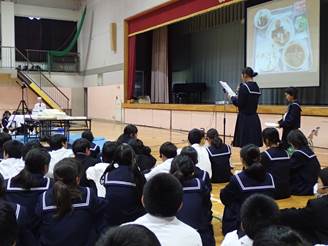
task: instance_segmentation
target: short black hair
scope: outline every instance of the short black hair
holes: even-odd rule
[[[258,232],[253,241],[253,246],[309,246],[312,244],[310,244],[303,239],[299,234],[288,227],[279,225],[274,225]]]
[[[279,217],[279,210],[278,206],[275,201],[271,198],[265,195],[261,194],[254,194],[245,200],[241,208],[241,221],[244,231],[249,238],[253,239],[258,231],[265,228],[278,223]]]
[[[171,166],[170,173],[174,176],[182,183],[187,180],[191,179],[194,177],[195,169],[195,165],[191,158],[187,155],[184,155],[180,154],[174,158],[171,164]]]
[[[321,169],[319,173],[319,177],[321,180],[323,184],[323,185],[328,187],[328,167]]]
[[[138,129],[135,125],[131,124],[128,124],[124,129],[123,134],[128,135],[132,135],[130,134],[134,135],[138,133]]]
[[[181,184],[177,178],[170,174],[165,173],[161,173],[156,175],[149,180],[144,187],[143,196],[143,200],[145,209],[149,214],[160,217],[171,217],[176,215],[182,203],[183,195],[183,189]]]
[[[25,167],[29,172],[34,173],[43,173],[44,171],[44,166],[49,166],[50,160],[51,158],[49,153],[44,149],[34,148],[35,149],[31,149],[27,154],[25,160]]]
[[[264,143],[268,143],[270,145],[275,144],[279,144],[280,142],[279,133],[277,129],[275,128],[271,128],[265,128],[262,132],[262,136]]]
[[[28,142],[23,146],[22,153],[23,160],[27,159],[26,158],[27,153],[31,150],[36,148],[41,149],[43,148],[42,144],[37,140],[33,140]]]
[[[299,98],[298,97],[298,92],[297,88],[293,87],[289,87],[285,89],[285,93],[291,96],[295,99]]]
[[[79,153],[85,153],[86,151],[86,149],[90,149],[91,145],[90,143],[87,139],[81,138],[76,140],[73,143],[72,148],[74,155],[77,155]]]
[[[308,146],[308,141],[307,139],[301,130],[297,129],[296,130],[292,130],[287,136],[287,140],[289,144],[293,145],[296,149],[300,149],[302,147]]]
[[[67,138],[62,134],[54,134],[56,135],[52,135],[49,140],[49,143],[51,150],[57,150],[62,148],[63,146],[63,144],[67,143]]]
[[[190,130],[188,134],[188,140],[191,145],[194,144],[200,144],[202,140],[205,136],[205,134],[204,130],[199,129],[195,128],[191,130]]]
[[[176,145],[170,142],[167,142],[163,143],[160,147],[159,152],[162,157],[162,155],[169,159],[172,158],[174,158],[177,154],[177,149]]]
[[[144,226],[135,224],[129,224],[109,229],[99,240],[95,246],[161,246],[159,241],[154,233]]]
[[[3,132],[1,133],[0,134],[0,148],[2,148],[4,143],[8,141],[12,140],[12,136],[10,134]]]
[[[6,153],[7,154],[9,158],[13,158],[20,159],[22,156],[22,150],[24,145],[20,142],[16,140],[10,140],[6,142],[5,142],[3,146],[4,153]]]
[[[180,155],[184,155],[188,156],[193,162],[195,166],[198,162],[198,154],[196,150],[196,149],[191,146],[185,146],[187,147],[183,147],[180,153]]]
[[[0,239],[1,245],[5,246],[9,246],[14,245],[17,239],[18,235],[18,227],[17,223],[14,209],[6,202],[1,202],[0,205]]]
[[[91,143],[95,140],[94,139],[93,133],[89,130],[85,131],[84,131],[81,136],[81,138],[85,138],[86,139]]]
[[[104,143],[102,150],[102,160],[107,163],[112,163],[116,149],[118,146],[119,145],[115,142],[108,141]]]

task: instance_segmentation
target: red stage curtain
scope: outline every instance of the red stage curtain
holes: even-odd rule
[[[128,83],[127,85],[128,89],[127,98],[128,100],[133,98],[135,83],[135,78],[136,60],[136,36],[132,36],[128,38],[128,79]]]

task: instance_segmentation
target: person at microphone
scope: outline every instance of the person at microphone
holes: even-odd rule
[[[261,133],[261,123],[257,113],[258,104],[259,98],[261,94],[259,87],[256,82],[252,79],[258,75],[258,73],[254,72],[252,68],[247,67],[242,70],[241,78],[243,82],[239,86],[238,92],[238,96],[231,96],[230,98],[232,102],[238,109],[238,114],[235,129],[233,142],[233,146],[238,147],[242,147],[249,144],[253,144],[259,147],[263,145]]]
[[[46,103],[45,105],[42,101],[42,98],[40,97],[37,98],[37,103],[35,104],[33,109],[33,113],[36,114],[43,112],[46,108]]]

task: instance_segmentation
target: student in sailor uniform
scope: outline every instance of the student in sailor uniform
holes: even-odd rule
[[[198,159],[197,166],[201,169],[209,173],[210,179],[212,176],[212,171],[211,164],[208,153],[205,146],[204,147],[205,139],[205,134],[204,130],[195,128],[188,132],[188,140],[191,146],[197,151],[198,155]]]
[[[252,68],[248,67],[243,70],[241,75],[243,83],[240,84],[238,92],[238,96],[232,97],[231,98],[232,103],[238,108],[238,114],[235,129],[233,142],[233,146],[238,147],[242,147],[248,144],[253,144],[259,147],[263,145],[262,141],[261,132],[261,123],[257,113],[258,103],[261,93],[257,83],[252,80],[259,74],[254,72]]]
[[[16,245],[16,241],[18,236],[18,227],[15,214],[15,211],[8,203],[2,202],[0,204],[0,239],[1,245],[6,246],[12,246]]]
[[[40,245],[45,245],[60,246],[64,245],[85,246],[89,246],[94,245],[98,236],[98,227],[100,223],[99,219],[104,208],[103,202],[96,195],[93,190],[88,187],[79,187],[79,163],[73,158],[66,158],[57,163],[54,170],[54,176],[55,182],[53,188],[48,190],[42,194],[39,198],[35,211],[39,219],[39,239]]]
[[[241,208],[241,231],[236,230],[227,234],[222,242],[221,246],[231,246],[237,245],[252,246],[254,239],[260,231],[265,229],[271,226],[279,223],[279,208],[275,201],[271,198],[267,196],[260,194],[254,194],[247,198],[243,204]]]
[[[321,168],[318,160],[316,156],[309,146],[306,138],[303,133],[299,130],[292,130],[288,135],[287,139],[289,144],[291,144],[295,151],[292,155],[290,160],[291,170],[291,174],[290,181],[291,191],[293,195],[313,195],[313,187],[317,181],[319,172]]]
[[[22,157],[22,149],[24,145],[20,142],[16,140],[11,140],[4,143],[3,148],[4,154],[4,158],[0,163],[0,172],[4,179],[7,179],[12,177],[18,174],[24,167],[24,162],[21,157]]]
[[[94,141],[94,137],[92,132],[89,129],[88,131],[84,131],[81,136],[81,138],[85,138],[86,139],[90,142],[90,146],[91,156],[92,157],[96,159],[100,157],[100,147],[96,144],[92,141]]]
[[[274,179],[276,189],[275,190],[275,199],[284,199],[290,197],[291,193],[290,184],[290,158],[286,150],[282,148],[279,137],[279,133],[277,129],[273,128],[265,128],[262,133],[264,143],[267,148],[267,150],[261,153],[261,161],[262,165],[266,168],[267,172],[271,173]]]
[[[145,174],[146,181],[153,177],[157,174],[162,173],[169,173],[171,167],[171,163],[174,157],[176,157],[177,153],[177,146],[170,142],[166,142],[161,145],[159,150],[160,156],[163,162],[160,164],[155,166],[150,172]]]
[[[145,146],[141,140],[137,139],[131,139],[128,143],[133,149],[135,151],[136,155],[136,161],[139,168],[142,173],[146,173],[150,171],[155,165],[156,164],[156,160],[151,154],[151,149],[147,146]]]
[[[217,130],[212,128],[207,131],[206,136],[209,145],[207,149],[211,163],[212,171],[212,183],[223,183],[228,182],[231,176],[233,175],[231,171],[233,169],[230,162],[231,152],[231,147],[223,143],[221,138],[220,138]]]
[[[143,175],[138,168],[135,161],[135,154],[132,148],[127,144],[120,144],[115,151],[113,161],[114,165],[109,165],[104,174],[104,185],[106,189],[106,195],[105,199],[109,202],[105,213],[105,225],[110,226],[114,226],[131,221],[132,221],[146,213],[141,203],[141,199],[143,187],[146,181]]]
[[[274,197],[275,184],[272,175],[266,172],[264,167],[260,163],[260,152],[258,147],[254,145],[246,145],[240,150],[240,155],[243,166],[243,171],[231,177],[230,182],[220,191],[220,200],[225,205],[222,223],[222,230],[224,235],[232,231],[240,229],[240,209],[244,201],[250,196],[255,193],[260,193]]]
[[[61,160],[65,158],[72,157],[73,153],[71,149],[67,149],[67,139],[64,135],[60,134],[55,134],[50,137],[49,143],[51,151],[49,153],[51,157],[49,168],[47,175],[48,177],[53,178],[53,171],[56,164]]]
[[[214,235],[211,222],[212,220],[212,215],[211,210],[212,204],[210,198],[210,191],[206,185],[199,179],[195,177],[195,166],[192,160],[188,156],[184,155],[176,156],[172,162],[170,173],[178,179],[181,183],[183,187],[184,194],[183,199],[183,206],[176,215],[178,219],[187,224],[191,226],[198,231],[202,239],[202,244],[208,246],[215,245]]]
[[[3,146],[5,142],[12,140],[12,138],[10,134],[3,132],[1,133],[0,134],[0,160],[1,162],[4,157],[3,156]]]
[[[297,98],[298,98],[297,93],[298,95],[297,89],[294,87],[290,87],[285,90],[285,95],[287,100],[289,104],[287,113],[284,116],[278,123],[280,128],[284,128],[283,129],[282,141],[283,147],[287,149],[289,145],[287,141],[287,137],[290,131],[297,129],[299,129],[301,125],[301,114],[302,110],[299,102]]]
[[[127,143],[132,139],[137,139],[138,130],[136,126],[131,124],[130,124],[125,127],[122,136],[121,134],[117,140],[118,144]]]

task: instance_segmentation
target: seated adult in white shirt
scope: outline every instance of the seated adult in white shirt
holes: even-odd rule
[[[144,188],[142,200],[144,206],[147,214],[139,218],[130,224],[139,224],[145,226],[155,234],[162,246],[179,246],[183,245],[194,246],[201,246],[202,242],[199,234],[196,230],[177,219],[176,214],[182,206],[183,194],[183,189],[181,184],[174,176],[164,173],[156,175],[147,182]]]
[[[48,172],[46,176],[53,178],[53,174],[54,168],[57,163],[65,158],[72,157],[73,157],[73,153],[71,149],[67,149],[67,140],[65,136],[61,134],[56,134],[50,137],[49,143],[51,151],[49,153],[51,157],[51,160],[49,166]]]
[[[42,101],[42,98],[40,97],[37,98],[37,102],[34,106],[32,112],[33,114],[37,114],[43,112],[46,108],[46,103],[45,105]]]
[[[25,165],[24,162],[21,157],[22,157],[22,150],[24,146],[22,143],[16,140],[11,140],[4,143],[3,148],[4,154],[4,158],[0,163],[0,172],[4,179],[8,179],[15,176],[23,169]]]
[[[113,161],[114,155],[115,152],[118,145],[116,142],[115,142],[108,141],[104,143],[102,150],[102,162],[90,167],[86,170],[86,176],[88,180],[91,180],[96,184],[97,192],[98,197],[101,197],[105,198],[106,193],[106,189],[105,188],[101,183],[101,179],[105,171],[109,165],[114,165]]]
[[[204,144],[205,142],[205,133],[203,130],[197,129],[196,128],[189,131],[188,136],[188,140],[191,146],[197,151],[198,155],[198,163],[195,165],[197,166],[201,169],[208,172],[208,173],[211,179],[212,175],[212,171],[211,164],[207,150]]]
[[[226,234],[221,246],[253,246],[253,240],[259,231],[271,226],[277,224],[279,220],[279,210],[278,206],[275,201],[271,198],[262,194],[254,194],[245,200],[242,206],[241,211],[241,224],[242,230],[238,231],[236,230]]]

